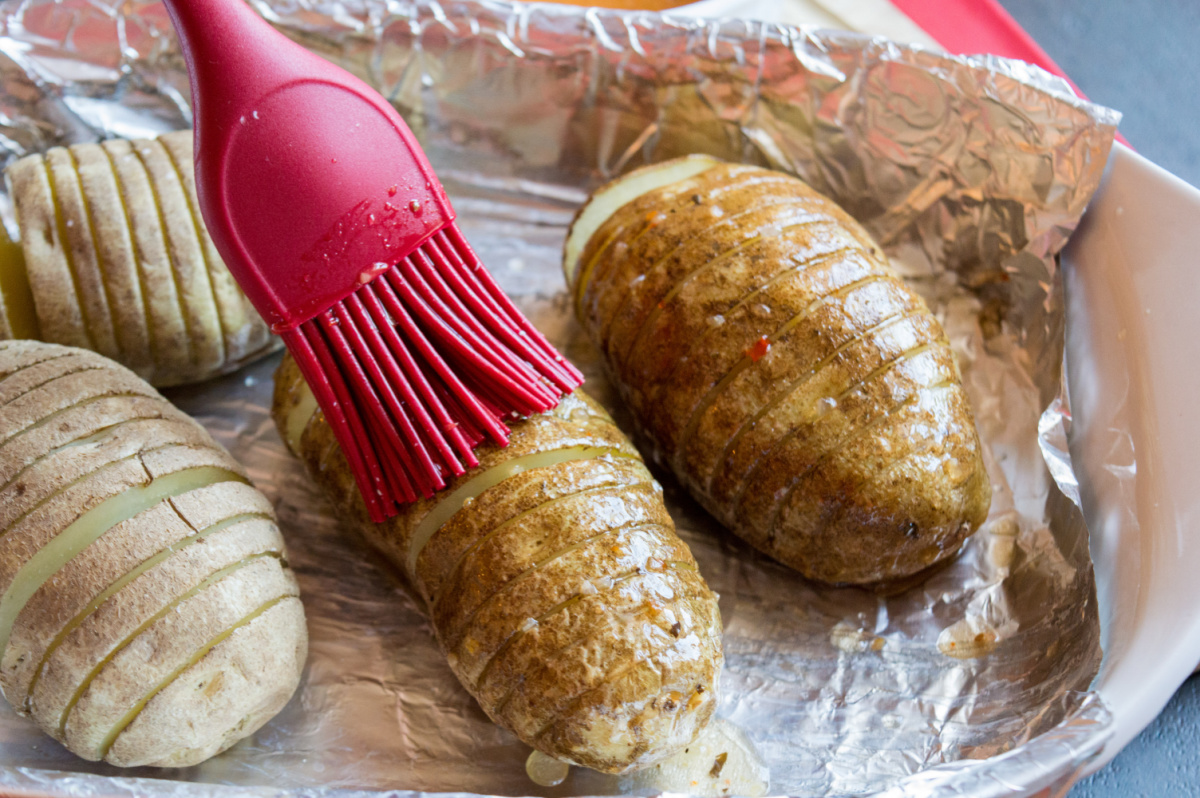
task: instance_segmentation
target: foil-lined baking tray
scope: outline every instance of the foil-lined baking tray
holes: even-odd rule
[[[445,182],[465,232],[508,293],[589,376],[587,388],[625,420],[592,350],[568,312],[559,258],[567,223],[589,189],[626,169],[693,151],[797,172],[864,222],[943,320],[957,352],[985,445],[995,495],[989,520],[953,564],[907,592],[890,594],[809,584],[724,532],[661,472],[671,512],[720,600],[727,653],[719,715],[745,733],[769,768],[772,795],[1022,795],[1067,784],[1111,733],[1110,716],[1089,686],[1102,660],[1093,573],[1063,430],[1070,413],[1060,395],[1064,318],[1057,255],[1098,184],[1119,116],[1077,99],[1064,84],[1031,66],[989,58],[957,58],[844,33],[799,30],[765,24],[494,2],[258,0],[257,8],[289,35],[367,79],[403,111]],[[281,714],[250,739],[197,768],[121,770],[76,759],[6,708],[0,713],[0,787],[70,794],[354,794],[383,791],[562,796],[689,789],[689,785],[618,779],[575,768],[560,787],[540,788],[525,773],[526,747],[490,723],[446,668],[418,605],[396,574],[344,531],[281,443],[268,417],[273,359],[207,385],[170,393],[241,460],[278,509],[308,613],[312,649],[302,688]],[[0,4],[0,143],[9,159],[54,145],[109,136],[144,136],[190,124],[186,73],[162,5],[134,0],[7,0]]]

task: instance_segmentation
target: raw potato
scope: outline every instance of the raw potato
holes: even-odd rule
[[[92,352],[31,341],[0,341],[0,662],[0,686],[12,706],[81,757],[122,766],[189,766],[207,759],[259,728],[287,702],[298,683],[308,647],[304,615],[270,503],[251,486],[240,466],[195,423],[128,370]]]
[[[896,276],[866,232],[834,203],[789,175],[694,156],[643,168],[601,188],[580,212],[567,239],[564,266],[581,324],[596,345],[646,437],[699,501],[720,521],[762,551],[814,579],[835,583],[877,583],[913,575],[952,555],[988,515],[990,487],[975,426],[945,334],[922,300]]]
[[[178,131],[153,140],[112,140],[57,148],[16,161],[5,175],[21,232],[20,248],[0,240],[0,338],[33,338],[90,349],[118,361],[158,387],[201,381],[225,373],[273,350],[278,346],[219,258],[199,214],[192,162],[192,132]]]
[[[595,403],[579,394],[566,397],[556,410],[513,424],[508,448],[480,447],[480,464],[431,499],[421,500],[385,524],[371,524],[348,467],[294,362],[287,357],[276,378],[274,414],[278,428],[344,517],[351,518],[367,539],[402,569],[426,602],[437,637],[455,674],[493,720],[548,756],[608,772],[622,772],[649,765],[688,745],[713,714],[721,664],[721,627],[717,604],[663,506],[659,488],[629,442]]]

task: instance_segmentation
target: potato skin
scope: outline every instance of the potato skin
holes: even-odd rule
[[[193,171],[191,131],[178,131],[150,140],[110,140],[55,148],[15,161],[5,172],[21,236],[21,253],[6,254],[9,269],[21,269],[28,284],[28,296],[0,297],[0,307],[33,300],[36,329],[17,330],[5,314],[0,312],[0,338],[33,338],[90,349],[121,363],[159,387],[202,381],[223,374],[276,349],[279,345],[236,284],[215,249],[200,216]]]
[[[645,193],[616,210],[589,238],[572,273],[577,315],[656,452],[714,517],[759,549],[810,578],[831,583],[878,583],[913,575],[950,556],[986,518],[991,492],[974,423],[945,334],[922,300],[895,275],[868,234],[838,206],[794,177],[753,167],[721,164],[692,177]]]
[[[191,766],[216,754],[263,725],[287,702],[297,686],[307,652],[307,631],[296,585],[270,503],[250,484],[240,466],[200,427],[130,371],[92,352],[33,341],[2,341],[0,349],[0,628],[11,620],[0,657],[0,687],[12,706],[81,757],[122,766]]]
[[[565,397],[555,410],[513,423],[509,447],[482,446],[476,452],[481,463],[431,499],[422,499],[383,524],[372,524],[329,426],[318,411],[304,427],[296,452],[342,515],[404,572],[426,602],[436,636],[455,674],[495,722],[514,732],[522,741],[553,757],[610,773],[642,768],[688,745],[707,722],[716,706],[716,684],[723,661],[718,605],[662,504],[660,490],[633,447],[594,401],[578,393]],[[434,531],[427,519],[468,485],[521,459],[562,451],[587,446],[590,454],[570,454],[552,465],[533,462],[467,501]],[[290,414],[308,391],[293,361],[286,357],[277,375],[273,414],[285,438]]]

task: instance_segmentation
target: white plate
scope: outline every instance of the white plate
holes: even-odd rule
[[[1116,729],[1102,756],[1089,766],[1097,770],[1151,722],[1200,660],[1200,542],[1194,533],[1200,514],[1200,369],[1200,271],[1200,192],[1124,146],[1116,146],[1110,159],[1106,178],[1062,258],[1068,307],[1067,362],[1073,413],[1071,447],[1080,480],[1096,572],[1105,659],[1095,685],[1114,713]],[[1124,456],[1129,468],[1124,474],[1092,465],[1112,458],[1114,450]]]

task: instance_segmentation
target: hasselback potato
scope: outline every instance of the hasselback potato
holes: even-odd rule
[[[112,140],[61,147],[15,161],[5,173],[21,235],[19,248],[5,240],[0,248],[0,338],[32,338],[90,349],[122,363],[154,385],[165,386],[199,381],[227,372],[276,348],[275,340],[220,260],[199,214],[194,180],[191,131],[179,131],[151,140]]]
[[[277,375],[274,415],[281,433],[331,499],[340,514],[401,569],[425,601],[436,635],[455,674],[495,722],[513,731],[524,742],[553,757],[607,772],[621,772],[650,764],[688,745],[708,720],[716,705],[716,682],[722,662],[718,606],[662,504],[659,488],[631,445],[595,403],[579,394],[565,397],[557,409],[513,423],[508,447],[483,446],[476,452],[481,462],[432,498],[420,500],[386,523],[372,525],[347,465],[295,364],[288,357]]]
[[[241,467],[196,424],[126,369],[92,352],[37,342],[7,341],[0,345],[0,686],[12,706],[81,757],[123,765],[185,766],[199,763],[256,730],[284,705],[297,686],[307,649],[304,615],[270,503],[249,483]]]
[[[873,583],[912,575],[953,554],[986,517],[991,493],[971,412],[944,331],[921,299],[894,273],[870,236],[833,202],[787,174],[695,156],[637,170],[600,189],[578,215],[566,243],[565,265],[579,320],[597,347],[643,432],[693,495],[719,520],[761,550],[813,579],[836,583]]]

